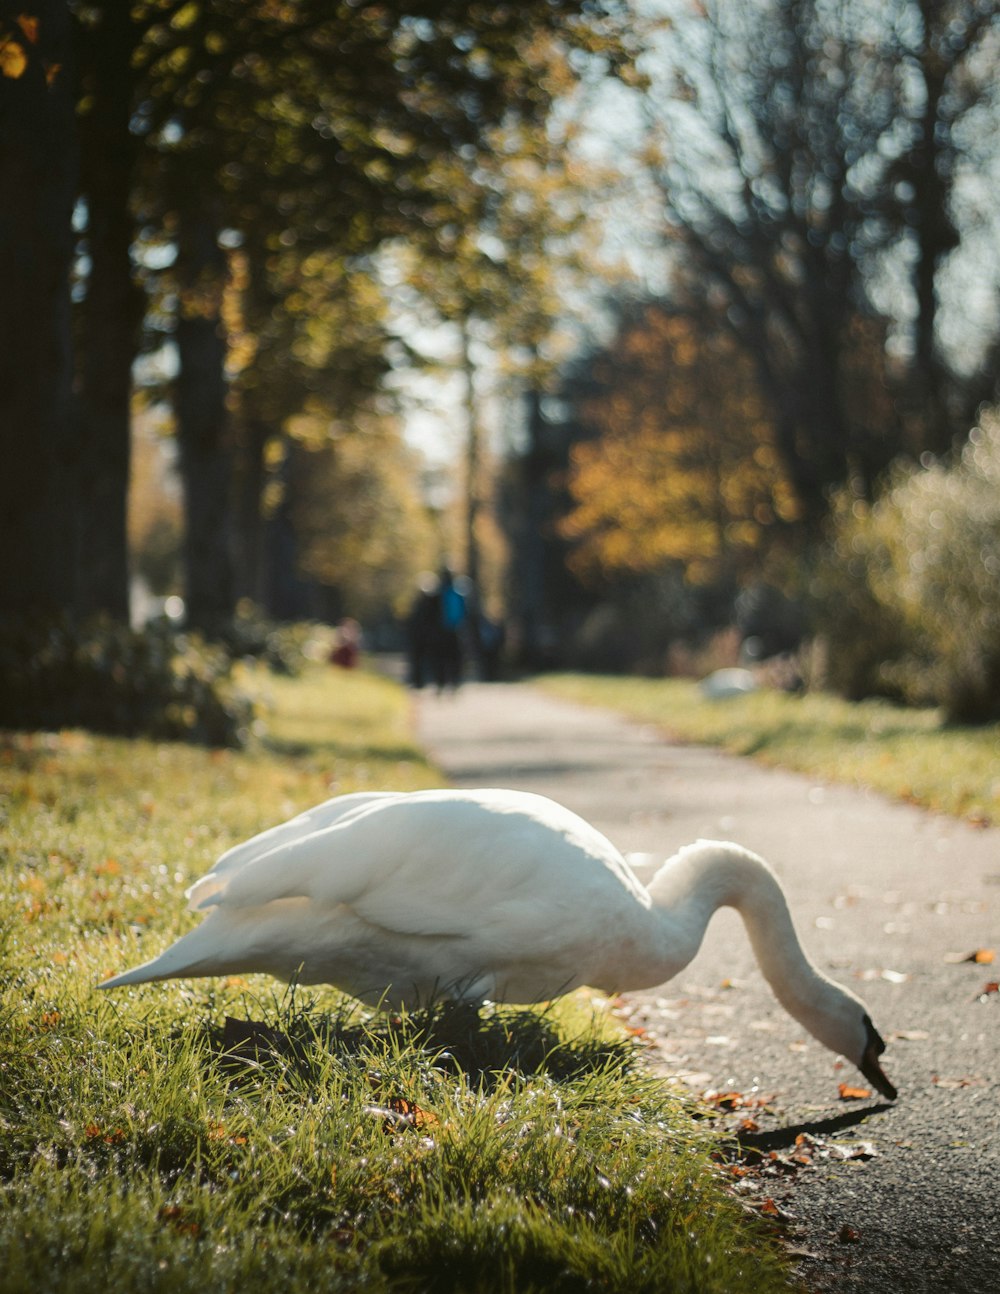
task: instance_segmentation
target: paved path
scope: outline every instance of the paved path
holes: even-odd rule
[[[955,961],[953,955],[1000,946],[1000,829],[981,829],[851,789],[832,786],[697,747],[674,745],[653,728],[554,700],[525,685],[470,685],[453,696],[419,695],[415,701],[420,739],[454,784],[512,786],[553,796],[589,819],[624,849],[667,854],[697,836],[735,839],[765,856],[782,878],[805,944],[818,964],[862,994],[889,1045],[885,1068],[901,1090],[898,1103],[840,1100],[838,1083],[863,1081],[851,1067],[843,1068],[776,1005],[756,968],[737,916],[719,912],[696,960],[676,979],[656,991],[628,996],[634,1022],[650,1030],[653,1062],[701,1091],[740,1092],[751,1104],[738,1113],[757,1120],[765,1146],[777,1149],[779,1162],[765,1189],[790,1216],[807,1289],[865,1294],[1000,1294],[1000,996],[981,992],[1000,967]],[[807,1165],[783,1170],[803,1129],[813,1140],[800,1148]]]

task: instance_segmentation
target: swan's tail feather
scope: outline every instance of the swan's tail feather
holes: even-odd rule
[[[210,948],[210,942],[204,935],[204,924],[183,936],[157,957],[98,984],[98,989],[109,989],[127,985],[158,981],[170,978],[197,977],[224,972],[225,968],[219,965],[218,957],[206,956]]]

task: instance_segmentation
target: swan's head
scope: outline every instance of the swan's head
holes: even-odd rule
[[[880,1094],[890,1100],[896,1100],[897,1090],[885,1073],[878,1059],[884,1051],[886,1044],[874,1026],[869,1015],[866,1012],[863,1016],[863,1023],[865,1030],[865,1038],[860,1061],[856,1062],[860,1071]]]
[[[885,1050],[886,1044],[875,1027],[863,1002],[847,991],[829,981],[829,986],[836,996],[832,1003],[828,1000],[821,1015],[814,1016],[808,1023],[817,1038],[832,1050],[851,1060],[879,1094],[890,1100],[896,1100],[897,1090],[883,1070],[879,1058]]]

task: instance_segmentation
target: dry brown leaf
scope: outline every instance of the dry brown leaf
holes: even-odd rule
[[[861,1100],[870,1098],[872,1094],[871,1089],[854,1086],[846,1083],[841,1083],[838,1087],[840,1098],[842,1100]]]

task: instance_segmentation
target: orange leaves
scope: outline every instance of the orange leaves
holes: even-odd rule
[[[681,562],[694,580],[710,579],[719,560],[740,553],[749,561],[764,544],[776,519],[794,519],[791,489],[783,478],[770,427],[749,365],[727,338],[693,319],[652,305],[623,325],[614,343],[595,363],[596,376],[604,391],[584,408],[584,420],[597,435],[575,446],[569,484],[575,507],[563,523],[563,534],[579,541],[576,563],[583,571],[651,570],[669,561]]]
[[[996,950],[988,948],[980,948],[964,953],[948,953],[944,959],[946,963],[951,964],[973,963],[979,965],[992,965],[996,959]]]
[[[856,1100],[864,1100],[869,1099],[872,1095],[871,1089],[853,1085],[846,1083],[839,1083],[838,1088],[840,1099],[845,1101]]]
[[[415,1102],[400,1096],[390,1096],[384,1106],[366,1107],[366,1113],[383,1118],[383,1129],[387,1132],[391,1133],[410,1128],[421,1131],[437,1126],[439,1122],[438,1118],[434,1113],[422,1108]]]
[[[225,1141],[232,1145],[239,1146],[245,1145],[249,1142],[247,1136],[242,1134],[231,1134],[223,1123],[214,1123],[209,1125],[206,1138],[210,1141]]]
[[[28,62],[25,50],[21,43],[12,39],[0,40],[0,75],[9,79],[19,79],[25,72]]]
[[[7,35],[0,33],[0,76],[9,79],[18,80],[25,74],[29,65],[30,47],[37,45],[40,32],[40,23],[36,15],[21,13],[15,17]],[[41,64],[47,85],[51,86],[61,70],[61,64],[46,61]]]
[[[22,40],[31,46],[37,43],[39,25],[37,17],[26,14],[19,14],[14,21],[16,27],[19,31],[22,39],[18,39],[12,36],[4,37],[0,36],[0,75],[10,79],[19,79],[28,68],[28,53]]]
[[[981,947],[966,953],[950,953],[945,956],[945,962],[951,964],[965,964],[977,966],[992,966],[996,960],[996,949]],[[982,987],[976,994],[974,1000],[984,1004],[1000,993],[1000,981],[991,978],[985,982]]]
[[[161,1207],[158,1213],[158,1218],[161,1223],[167,1225],[177,1233],[197,1237],[202,1232],[201,1224],[193,1219],[190,1211],[179,1205],[166,1205]]]
[[[99,1140],[106,1144],[112,1145],[122,1142],[126,1139],[126,1131],[119,1126],[112,1129],[105,1129],[95,1122],[90,1122],[84,1129],[84,1134],[87,1140],[92,1142]]]

